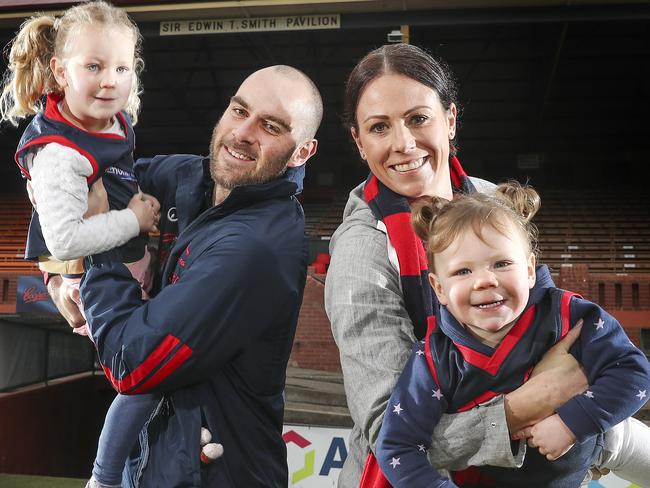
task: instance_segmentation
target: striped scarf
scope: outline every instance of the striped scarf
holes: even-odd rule
[[[428,266],[425,249],[422,242],[417,236],[411,226],[411,210],[407,198],[392,191],[382,183],[371,173],[366,182],[364,190],[364,196],[375,217],[383,222],[387,229],[389,241],[395,250],[397,255],[400,271],[400,277],[406,308],[413,324],[415,336],[419,340],[424,337],[429,323],[433,318],[433,302],[435,298],[428,280]],[[472,183],[455,156],[451,156],[449,161],[452,186],[454,193],[470,194],[476,191]]]

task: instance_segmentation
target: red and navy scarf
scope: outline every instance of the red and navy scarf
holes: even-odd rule
[[[415,233],[411,225],[411,210],[407,198],[394,192],[383,184],[371,173],[366,182],[364,190],[364,196],[375,217],[383,222],[387,229],[388,238],[396,252],[400,269],[400,277],[406,308],[413,324],[415,336],[419,340],[424,338],[429,323],[433,318],[433,302],[435,298],[428,280],[428,264],[425,250],[422,242]],[[455,156],[451,156],[449,161],[452,186],[454,193],[468,194],[477,191]]]

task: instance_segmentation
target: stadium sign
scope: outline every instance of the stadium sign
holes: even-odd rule
[[[177,20],[159,22],[159,36],[179,35],[208,34],[252,32],[269,31],[313,30],[326,29],[339,29],[341,25],[339,14],[324,14],[320,15],[298,15],[294,16],[218,19]]]
[[[287,447],[287,457],[289,473],[289,488],[336,488],[339,475],[349,449],[348,438],[352,429],[316,427],[284,424],[283,437]],[[621,479],[611,473],[598,480],[593,480],[588,484],[588,488],[638,488],[637,486]]]
[[[347,456],[348,448],[347,442],[351,430],[344,428],[330,428],[292,425],[284,424],[283,438],[287,446],[287,457],[289,473],[289,488],[332,488],[336,486],[340,471]]]

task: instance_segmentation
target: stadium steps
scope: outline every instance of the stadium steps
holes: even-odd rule
[[[285,392],[286,401],[284,422],[291,424],[302,424],[315,426],[352,427],[352,421],[347,407],[341,374],[298,368],[288,368]]]

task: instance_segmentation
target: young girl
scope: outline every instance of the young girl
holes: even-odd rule
[[[46,279],[50,273],[62,274],[78,284],[82,271],[81,258],[116,248],[135,278],[145,285],[149,259],[146,249],[146,232],[156,229],[158,202],[139,193],[133,169],[134,135],[131,120],[135,121],[139,107],[139,74],[144,66],[140,54],[141,36],[137,27],[123,11],[100,0],[71,7],[60,19],[47,16],[34,17],[25,22],[13,42],[10,53],[9,68],[0,100],[0,117],[16,125],[18,120],[32,114],[36,115],[24,131],[16,155],[16,161],[25,177],[29,179],[37,207],[30,225],[26,250],[26,259],[37,259]],[[161,399],[152,395],[118,396],[108,412],[100,440],[90,486],[119,486],[124,463],[142,427]],[[105,186],[110,211],[87,217],[89,189],[100,182]],[[41,96],[46,96],[45,107],[41,105]]]
[[[125,263],[138,263],[145,255],[145,238],[138,235],[155,227],[155,202],[140,197],[132,168],[134,137],[129,115],[135,119],[139,106],[139,89],[138,74],[143,67],[139,53],[140,37],[138,29],[124,13],[104,3],[91,3],[71,9],[60,19],[44,16],[29,19],[23,26],[13,42],[0,105],[2,119],[17,124],[18,120],[28,115],[36,114],[21,138],[16,155],[16,161],[24,175],[29,179],[38,208],[32,219],[26,249],[26,259],[38,259],[43,272],[77,275],[82,271],[77,258],[119,247]],[[101,178],[107,191],[111,211],[85,219],[89,188]],[[41,104],[42,95],[47,96],[44,109]]]
[[[388,481],[395,487],[515,486],[578,487],[602,448],[602,433],[633,414],[646,402],[650,383],[650,367],[646,358],[629,340],[616,320],[599,307],[572,293],[555,288],[546,266],[536,268],[534,228],[528,223],[539,207],[539,197],[533,189],[511,184],[498,186],[495,197],[476,193],[450,202],[437,198],[413,211],[413,226],[425,243],[430,269],[429,279],[440,304],[430,322],[425,342],[417,343],[390,399],[378,438],[376,457]],[[587,371],[591,387],[583,394],[572,398],[554,414],[532,427],[529,445],[539,449],[528,449],[522,468],[512,469],[482,466],[455,473],[452,481],[443,477],[428,463],[427,452],[435,425],[443,412],[458,412],[473,408],[495,396],[514,390],[528,378],[533,367],[550,347],[563,337],[578,320],[583,318],[584,324],[572,352]]]

